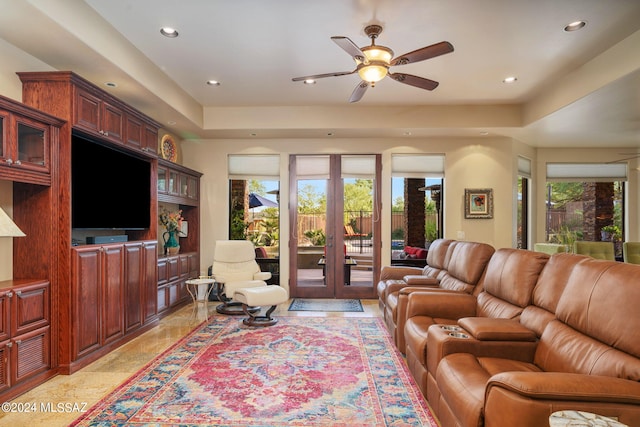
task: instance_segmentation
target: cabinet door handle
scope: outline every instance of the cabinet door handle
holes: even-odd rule
[[[13,342],[10,342],[6,344],[6,347],[10,347],[9,348],[13,346]]]
[[[12,165],[13,164],[13,160],[11,158],[7,158],[6,161],[6,162],[8,165]]]
[[[20,160],[16,160],[15,163],[15,165],[21,165],[22,164]]]
[[[9,298],[13,297],[13,292],[9,292],[5,295]]]
[[[16,292],[15,290],[15,295],[18,296],[20,296],[22,292],[23,291],[18,290]]]

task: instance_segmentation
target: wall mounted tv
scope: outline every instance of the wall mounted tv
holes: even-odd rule
[[[73,134],[72,139],[71,179],[72,183],[72,228],[77,229],[104,230],[108,229],[127,230],[138,230],[150,228],[151,183],[150,172],[151,166],[149,161],[104,145],[78,134]]]

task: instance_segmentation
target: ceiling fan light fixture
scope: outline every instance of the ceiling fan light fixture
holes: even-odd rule
[[[361,49],[365,56],[365,62],[369,62],[380,61],[385,63],[389,65],[391,60],[393,57],[393,51],[385,46],[373,45],[361,48]]]
[[[371,45],[361,49],[365,56],[364,63],[359,64],[358,73],[361,79],[372,84],[374,84],[384,78],[388,73],[388,68],[393,57],[393,51],[385,46]]]
[[[388,73],[388,68],[383,65],[367,65],[359,68],[358,73],[362,80],[373,84],[383,79]]]

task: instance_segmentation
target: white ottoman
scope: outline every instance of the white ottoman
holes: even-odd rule
[[[237,289],[234,294],[233,299],[238,302],[242,303],[243,312],[249,316],[243,320],[244,324],[250,326],[270,326],[277,323],[277,319],[272,318],[271,315],[280,303],[286,302],[289,298],[288,293],[285,289],[277,285],[271,285],[267,286]],[[251,307],[261,306],[262,305],[272,305],[266,312],[264,316],[259,316],[251,312]]]

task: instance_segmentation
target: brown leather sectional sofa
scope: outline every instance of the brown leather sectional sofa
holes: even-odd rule
[[[443,427],[547,426],[550,413],[561,410],[581,410],[615,418],[630,426],[640,426],[640,266],[563,253],[550,255],[525,250],[498,249],[486,266],[480,292],[465,293],[422,290],[407,293],[405,333],[407,364]]]

